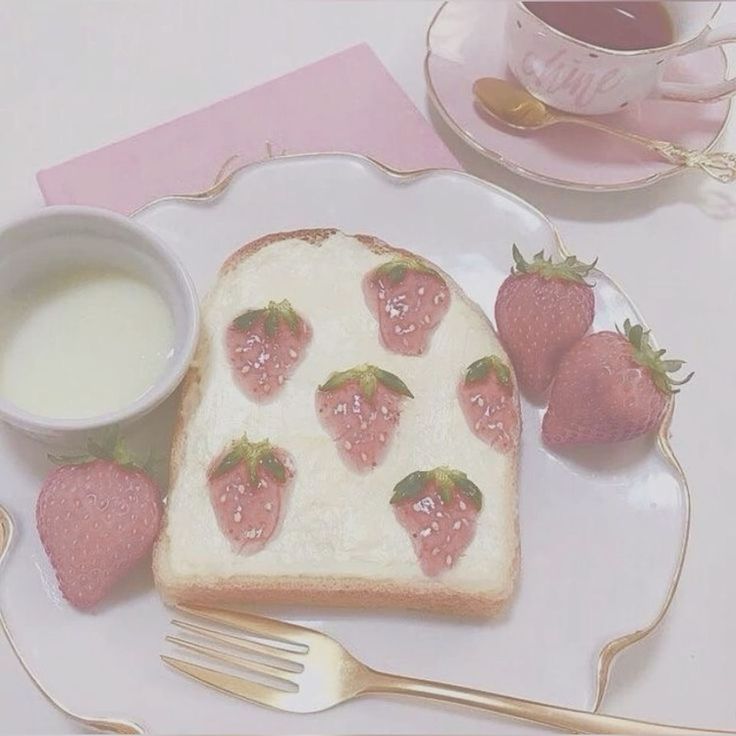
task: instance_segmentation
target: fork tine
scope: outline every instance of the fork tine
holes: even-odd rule
[[[187,604],[188,605],[179,604],[178,608],[190,614],[238,628],[243,629],[271,638],[280,638],[292,643],[299,644],[304,647],[309,648],[302,641],[305,637],[322,636],[317,632],[308,628],[239,611],[203,607]]]
[[[235,665],[249,671],[268,676],[284,686],[295,686],[293,682],[284,678],[284,673],[293,672],[279,667],[251,660],[221,651],[217,649],[172,636],[167,636],[166,640],[183,648],[203,655],[215,660]]]
[[[234,635],[222,632],[197,624],[176,619],[172,619],[171,623],[180,628],[202,636],[234,647],[250,653],[255,653],[292,663],[296,666],[297,662],[286,655],[291,654],[304,654],[303,649],[296,649],[296,647],[286,648],[287,645],[279,646],[280,642],[271,645]]]
[[[160,655],[162,660],[168,665],[191,678],[216,690],[239,697],[248,701],[267,706],[277,707],[279,696],[287,694],[274,688],[244,679],[237,676],[221,672],[192,663],[162,655]]]

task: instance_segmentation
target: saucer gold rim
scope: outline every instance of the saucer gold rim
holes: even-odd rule
[[[686,166],[672,164],[671,168],[642,178],[616,184],[586,184],[582,182],[575,182],[535,172],[510,160],[498,152],[481,144],[471,133],[457,123],[442,101],[435,87],[430,68],[430,60],[433,55],[431,41],[432,30],[450,1],[445,0],[432,17],[425,35],[425,54],[423,66],[429,99],[451,131],[476,152],[487,159],[501,165],[510,171],[523,177],[537,182],[573,191],[596,192],[612,192],[632,190],[647,187],[688,170]],[[733,113],[733,98],[731,98],[721,126],[709,143],[701,149],[704,153],[711,151],[722,137]],[[725,51],[719,46],[724,65],[724,80],[728,75],[730,66]]]

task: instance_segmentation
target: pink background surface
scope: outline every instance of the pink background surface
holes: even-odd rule
[[[458,167],[457,161],[366,43],[360,44],[230,98],[38,173],[37,178],[47,204],[86,204],[129,213],[145,203],[166,194],[195,192],[211,186],[224,161],[237,154],[244,161],[264,159],[268,141],[274,153],[333,152],[358,152],[398,169]]]

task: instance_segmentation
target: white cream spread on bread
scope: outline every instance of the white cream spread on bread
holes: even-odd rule
[[[198,352],[201,398],[182,429],[180,463],[169,495],[165,541],[156,554],[165,554],[168,574],[183,585],[195,579],[220,580],[247,576],[364,577],[376,580],[436,583],[422,573],[409,536],[397,521],[390,500],[396,483],[412,470],[447,465],[467,473],[483,492],[483,507],[478,516],[476,535],[459,562],[440,576],[441,584],[457,591],[486,591],[504,598],[511,585],[517,547],[516,512],[516,453],[503,454],[470,432],[457,396],[457,385],[467,366],[482,355],[494,354],[508,360],[490,324],[478,306],[453,287],[451,305],[422,357],[406,356],[388,351],[381,343],[378,323],[366,304],[362,283],[365,275],[393,256],[374,252],[354,238],[336,232],[318,246],[294,238],[271,243],[224,270],[203,306],[203,338],[207,347]],[[268,439],[293,457],[295,475],[279,531],[264,548],[249,557],[237,554],[218,527],[207,490],[207,469],[224,447],[244,433],[253,438]],[[370,362],[400,376],[415,396],[403,406],[401,420],[384,461],[367,474],[356,473],[343,462],[315,412],[315,390],[331,372]],[[246,310],[286,298],[312,327],[312,339],[305,357],[275,400],[264,404],[249,400],[234,382],[223,338],[231,321]]]

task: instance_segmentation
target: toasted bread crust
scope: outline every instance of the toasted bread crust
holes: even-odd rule
[[[226,584],[199,579],[188,580],[178,584],[166,569],[162,559],[156,562],[156,582],[160,593],[168,604],[189,603],[204,605],[229,604],[291,604],[361,608],[399,608],[467,617],[486,617],[498,614],[503,608],[512,591],[519,556],[514,561],[514,574],[510,577],[508,589],[495,596],[479,592],[462,593],[435,585],[395,583],[371,580],[359,577],[343,577],[336,579],[326,577],[266,576],[251,576],[238,579]]]
[[[165,518],[161,534],[154,550],[153,569],[156,586],[165,601],[171,604],[186,602],[204,604],[293,603],[361,608],[403,608],[461,616],[484,617],[498,614],[512,595],[520,564],[518,514],[514,521],[517,544],[511,571],[505,589],[495,594],[483,592],[461,592],[444,587],[439,581],[429,579],[416,584],[376,581],[360,577],[341,577],[243,576],[226,583],[193,577],[184,581],[177,580],[168,567],[168,517]],[[194,361],[183,382],[179,411],[175,423],[170,462],[170,488],[175,485],[181,464],[187,425],[201,398],[201,366],[205,364],[209,351],[207,340],[203,333]],[[317,247],[340,230],[333,228],[318,228],[269,234],[243,245],[226,260],[220,270],[220,276],[230,272],[246,259],[270,244],[294,238]],[[391,246],[374,236],[356,234],[351,236],[375,253],[418,257],[414,252]],[[512,493],[517,493],[519,447],[513,452]],[[463,293],[458,284],[434,264],[429,264],[441,273],[453,290]],[[485,313],[473,304],[481,312],[493,331],[493,326]],[[517,410],[521,418],[517,388]]]

